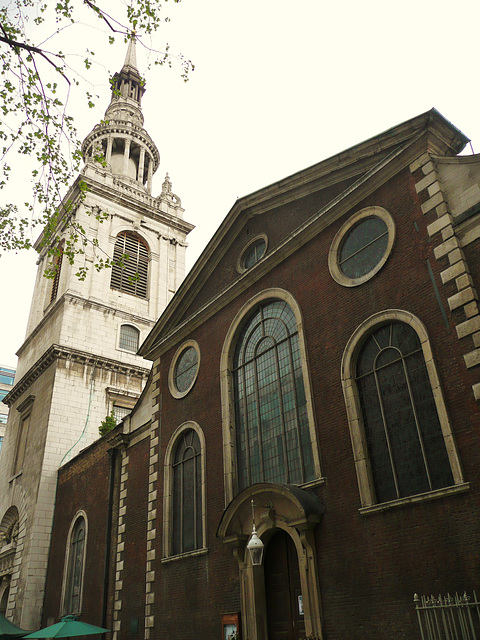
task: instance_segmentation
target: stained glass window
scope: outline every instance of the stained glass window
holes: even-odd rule
[[[135,295],[143,298],[147,298],[148,270],[149,254],[146,246],[138,237],[131,233],[125,232],[118,235],[115,243],[111,279],[111,288]]]
[[[81,609],[81,598],[83,583],[83,573],[86,533],[85,518],[79,517],[76,521],[71,534],[68,558],[68,566],[65,597],[64,604],[64,614],[80,613]]]
[[[426,366],[420,341],[414,329],[402,322],[391,322],[376,329],[369,335],[358,356],[356,368],[356,379],[362,411],[364,428],[377,502],[383,502],[452,485],[453,477]]]
[[[263,305],[254,312],[240,334],[235,352],[233,369],[235,412],[237,468],[239,491],[255,482],[303,483],[314,479],[314,467],[297,327],[295,317],[289,305],[283,301],[272,301]]]
[[[201,445],[198,434],[192,428],[182,432],[176,447],[173,460],[173,510],[172,549],[174,555],[198,549],[203,546],[202,523]]]
[[[339,266],[344,275],[353,279],[362,277],[374,269],[377,264],[381,261],[387,249],[388,241],[388,230],[387,225],[384,220],[377,216],[373,216],[362,219],[352,227],[345,237],[341,245],[339,255]]]

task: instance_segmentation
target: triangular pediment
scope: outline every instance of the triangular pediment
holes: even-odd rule
[[[174,334],[182,334],[201,323],[206,316],[208,307],[218,309],[221,299],[226,302],[263,275],[284,256],[288,255],[363,199],[425,152],[453,156],[463,149],[468,139],[435,110],[431,110],[321,162],[237,200],[214,235],[141,348],[141,354],[150,359],[168,347]],[[242,269],[242,253],[251,242],[263,236],[269,245],[264,257],[251,271]]]

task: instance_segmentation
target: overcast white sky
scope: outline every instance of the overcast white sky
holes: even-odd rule
[[[152,43],[160,48],[167,39],[173,49],[192,59],[197,67],[188,84],[184,84],[177,69],[157,68],[145,74],[147,54],[138,47],[138,66],[148,82],[143,104],[145,126],[160,150],[161,163],[154,182],[154,195],[159,195],[165,172],[169,172],[175,193],[181,197],[186,219],[197,226],[188,238],[187,265],[189,269],[237,198],[343,150],[435,106],[448,119],[471,138],[474,150],[480,152],[478,24],[480,17],[479,0],[406,0],[402,2],[339,0],[335,3],[320,0],[184,0],[178,5],[168,4],[172,21]],[[0,326],[0,363],[16,367],[16,351],[23,341],[36,270],[35,256],[5,255],[0,258],[1,303]],[[97,69],[99,100],[96,109],[74,111],[80,136],[84,137],[102,117],[110,99],[108,72],[120,70],[127,48],[120,41],[102,53],[102,66]],[[71,42],[97,42],[98,34],[81,26],[69,36]],[[24,175],[17,173],[16,190],[21,200]]]

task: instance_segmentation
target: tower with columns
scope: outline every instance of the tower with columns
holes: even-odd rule
[[[55,495],[57,469],[99,437],[99,426],[112,411],[117,421],[127,414],[144,390],[150,367],[136,351],[184,278],[186,237],[193,227],[183,219],[184,210],[167,173],[159,197],[152,196],[152,178],[160,163],[159,151],[143,126],[141,100],[146,89],[136,66],[135,39],[131,39],[123,68],[113,78],[111,100],[103,120],[86,136],[82,148],[85,164],[66,196],[52,243],[57,247],[54,279],[43,277],[50,262],[41,236],[37,242],[38,270],[25,341],[19,349],[16,383],[6,398],[10,411],[0,471],[0,611],[24,629],[39,628]],[[62,257],[71,224],[81,225],[88,239],[84,254],[77,255],[73,264]],[[100,256],[114,259],[113,268],[97,271],[94,266]],[[83,281],[75,275],[80,271],[87,273]]]

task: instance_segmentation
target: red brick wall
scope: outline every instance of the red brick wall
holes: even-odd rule
[[[316,535],[320,582],[326,638],[409,638],[418,636],[413,594],[478,588],[479,563],[478,544],[478,499],[479,413],[471,392],[472,372],[467,372],[446,299],[454,291],[442,285],[439,273],[446,266],[436,261],[426,227],[434,219],[422,215],[411,175],[406,169],[354,209],[373,205],[385,207],[396,220],[396,242],[387,263],[371,281],[354,288],[342,288],[329,275],[327,256],[333,237],[350,213],[302,248],[191,334],[201,348],[201,367],[195,386],[183,400],[172,399],[165,380],[176,347],[162,358],[162,386],[163,402],[161,443],[162,459],[173,430],[185,420],[196,420],[204,431],[206,440],[207,475],[208,557],[177,560],[160,567],[163,608],[158,605],[156,624],[183,639],[194,628],[199,638],[212,638],[223,612],[240,610],[237,564],[214,537],[224,506],[224,497],[219,364],[224,337],[238,309],[256,292],[269,287],[282,287],[294,295],[302,311],[311,378],[322,469],[327,482],[314,490],[327,507]],[[340,365],[345,345],[357,326],[372,314],[388,308],[404,309],[416,315],[427,327],[464,471],[473,488],[464,494],[367,515],[359,515],[360,501],[340,376]],[[446,328],[425,260],[429,259],[449,322]],[[282,218],[262,216],[263,232],[276,234]],[[217,278],[202,291],[204,301],[214,295],[218,285]],[[238,256],[233,251],[225,257],[233,268]],[[163,494],[163,478],[159,478],[159,496]]]
[[[102,613],[107,517],[109,477],[109,465],[106,442],[102,439],[95,443],[58,471],[56,502],[51,541],[43,614],[43,625],[51,618],[56,622],[62,613],[60,609],[67,539],[72,520],[81,509],[86,513],[87,525],[87,538],[82,611],[82,620],[91,624],[100,625],[102,620]]]
[[[127,493],[125,499],[126,512],[124,517],[125,529],[123,536],[125,547],[123,554],[124,566],[122,573],[122,585],[121,597],[122,605],[121,616],[122,624],[120,637],[125,638],[144,638],[145,590],[147,523],[147,502],[150,438],[148,437],[128,449],[128,474]],[[131,633],[131,622],[134,618],[138,619],[138,633]]]

